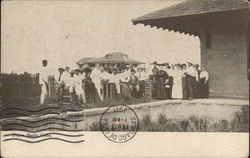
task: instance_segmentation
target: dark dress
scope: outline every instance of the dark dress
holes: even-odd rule
[[[199,89],[200,83],[200,77],[199,79],[200,74],[200,70],[196,70],[198,74],[198,81],[194,80],[197,82],[195,82],[194,91],[194,98],[200,98],[201,97],[200,94],[200,87]]]
[[[187,80],[187,76],[184,76],[182,79],[182,84],[183,98],[184,100],[188,99],[188,95],[189,97],[188,93]]]
[[[153,75],[152,76],[152,83],[151,81],[152,85],[152,98],[156,98],[156,93],[157,89],[158,79],[157,74],[159,73],[159,69],[156,67],[155,66],[152,70]]]
[[[167,90],[165,86],[165,83],[168,78],[168,76],[166,72],[166,71],[161,70],[161,71],[158,72],[157,76],[158,84],[157,82],[156,95],[156,99],[163,100],[163,99],[167,99]]]
[[[145,96],[145,89],[146,81],[145,80],[141,80],[140,82],[139,80],[139,97],[141,97]]]
[[[116,100],[117,99],[117,95],[116,84],[114,83],[108,83],[108,100]]]
[[[130,89],[128,83],[124,82],[120,82],[121,89],[121,93],[123,97],[127,99],[131,97],[130,93]]]
[[[104,100],[109,100],[110,98],[109,88],[109,84],[107,80],[102,80],[103,88],[103,95],[104,99],[103,97]]]
[[[199,88],[200,98],[208,98],[209,96],[209,85],[208,81],[205,83],[206,78],[201,78],[199,81]]]
[[[187,80],[187,84],[188,96],[189,99],[194,99],[194,95],[195,89],[196,81],[195,77],[191,76],[192,75],[188,75],[186,76]]]
[[[96,87],[95,89],[95,85],[92,81],[90,77],[86,76],[86,77],[83,82],[84,84],[84,89],[85,93],[86,103],[94,103],[100,101],[100,98],[98,98],[98,93]]]
[[[130,80],[129,80],[128,84],[130,88],[130,92],[132,97],[138,97],[138,91],[137,86],[139,86],[139,80],[137,76],[131,77],[133,76],[130,76]]]
[[[167,89],[167,99],[171,99],[172,98],[172,94],[173,82],[173,77],[171,76],[168,77],[169,80],[167,84],[168,86],[169,84],[169,88],[165,88]]]

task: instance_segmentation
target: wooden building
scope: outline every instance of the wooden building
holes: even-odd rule
[[[182,2],[154,12],[145,15],[132,20],[133,24],[142,24],[177,32],[191,35],[198,36],[200,40],[201,62],[202,65],[206,66],[210,75],[210,88],[209,92],[211,97],[249,98],[249,55],[250,15],[249,2],[246,0],[187,0]]]

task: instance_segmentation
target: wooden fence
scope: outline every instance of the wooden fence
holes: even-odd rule
[[[1,98],[3,105],[8,103],[9,102],[18,102],[21,100],[39,100],[39,97],[41,90],[39,83],[39,78],[38,74],[33,75],[28,73],[23,73],[25,74],[1,74],[0,81],[1,94]]]
[[[1,90],[0,100],[2,103],[2,105],[24,106],[32,104],[39,104],[39,100],[41,91],[41,88],[39,84],[39,76],[38,74],[32,75],[34,74],[25,73],[23,74],[1,74],[0,77],[0,92]],[[49,78],[48,100],[46,101],[51,101],[56,100],[57,96],[56,93],[56,86],[55,82],[53,78]],[[104,99],[107,100],[113,100],[113,93],[115,93],[115,91],[111,91],[111,85],[109,84],[105,84],[104,89]],[[150,100],[152,95],[151,90],[151,80],[146,80],[145,87],[145,98]]]

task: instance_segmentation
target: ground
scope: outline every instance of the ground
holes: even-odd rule
[[[62,104],[60,105],[56,103],[57,102],[51,103],[51,102],[44,105],[40,105],[35,101],[31,101],[30,103],[24,104],[27,102],[21,102],[23,101],[12,103],[14,104],[9,103],[9,104],[3,106],[1,111],[0,112],[0,119],[5,118],[20,116],[38,115],[53,114],[59,114],[63,112],[81,111],[85,109],[89,109],[101,107],[108,107],[112,105],[126,105],[142,103],[149,102],[153,102],[157,101],[152,99],[151,100],[141,99],[137,99],[129,100],[119,99],[121,100],[111,101],[106,101],[90,104],[79,105],[73,104]],[[21,103],[19,104],[16,103]]]
[[[183,131],[193,132],[197,131],[202,132],[244,132],[249,131],[249,104],[248,100],[226,99],[196,99],[192,101],[174,100],[167,100],[159,101],[153,100],[146,102],[146,100],[134,100],[127,103],[136,113],[140,122],[140,131],[174,131],[185,132]],[[22,109],[13,107],[4,108],[1,112],[1,121],[4,130],[15,129],[43,130],[47,128],[57,128],[71,130],[92,130],[96,131],[100,130],[99,125],[100,118],[103,112],[111,105],[121,105],[121,101],[109,103],[109,102],[92,105],[87,105],[84,107],[77,105],[63,105],[49,104],[42,106],[27,106],[26,109]]]

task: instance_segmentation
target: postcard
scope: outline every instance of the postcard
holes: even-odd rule
[[[250,15],[249,2],[245,0],[138,0],[112,1],[108,0],[86,1],[36,1],[22,0],[10,1],[6,0],[1,2],[1,68],[0,83],[1,93],[0,104],[1,156],[5,158],[22,157],[249,157],[249,85]]]

